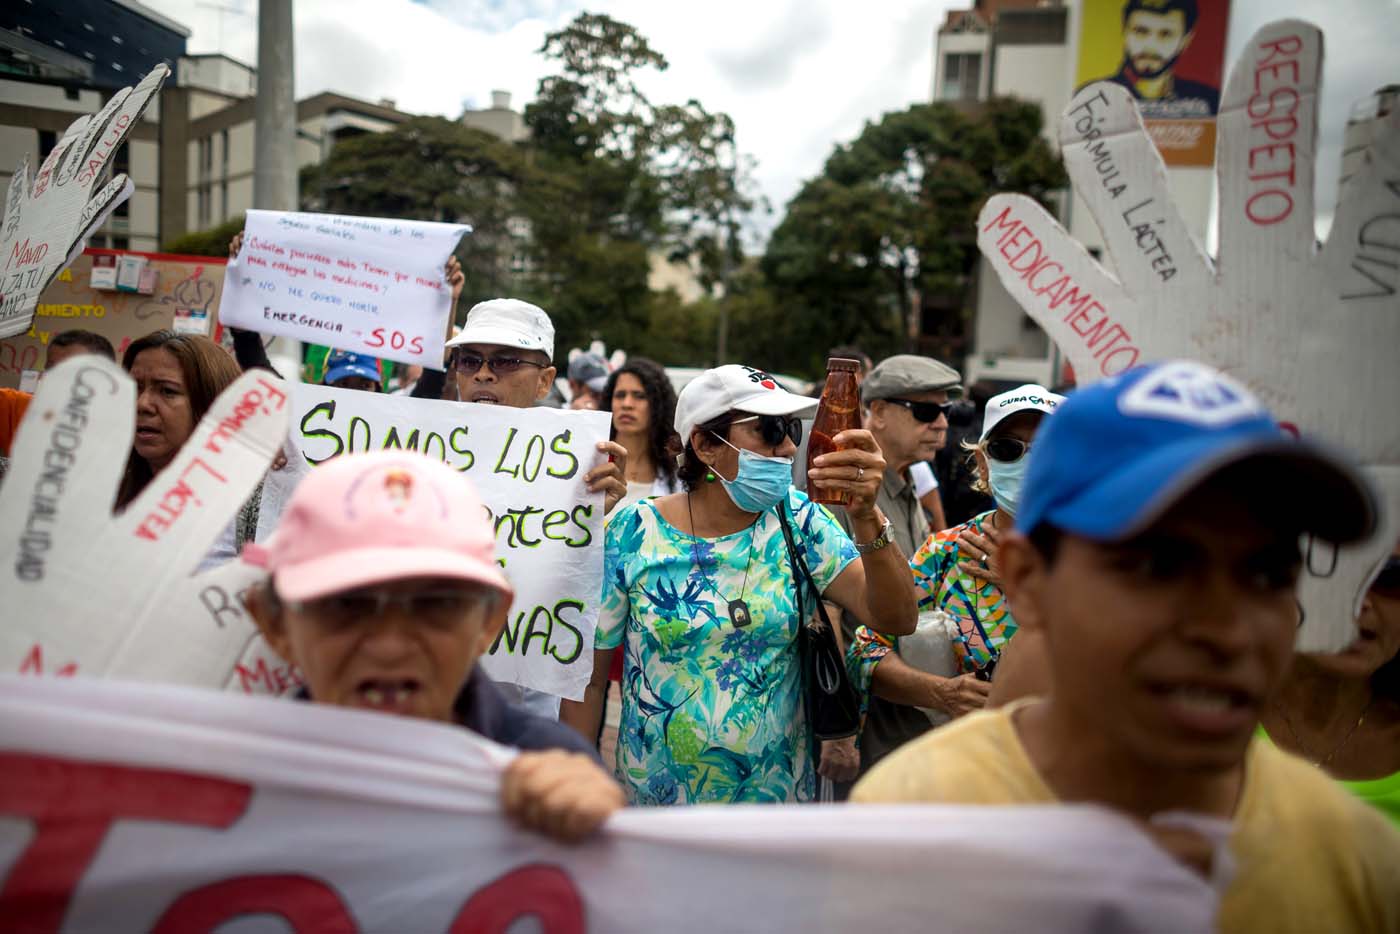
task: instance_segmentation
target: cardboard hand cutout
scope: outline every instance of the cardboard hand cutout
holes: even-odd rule
[[[277,692],[265,648],[238,596],[263,573],[236,560],[203,575],[190,575],[257,485],[288,431],[287,385],[266,371],[249,371],[220,395],[173,461],[117,516],[112,508],[134,438],[135,384],[119,366],[93,354],[71,358],[46,374],[20,428],[9,471],[0,487],[0,604],[6,608],[0,628],[0,671],[104,677]]]
[[[1102,231],[1118,275],[1109,272],[1028,196],[993,196],[979,216],[979,245],[1007,289],[1063,350],[1081,384],[1116,374],[1139,362],[1188,357],[1209,363],[1248,385],[1287,426],[1340,445],[1358,458],[1381,493],[1383,527],[1370,543],[1337,552],[1320,542],[1309,546],[1301,593],[1306,617],[1297,648],[1307,651],[1336,651],[1356,638],[1353,622],[1366,589],[1400,534],[1400,420],[1394,409],[1400,390],[1400,110],[1382,117],[1363,166],[1343,189],[1327,244],[1315,240],[1313,187],[1322,42],[1319,29],[1287,19],[1256,32],[1228,81],[1218,120],[1219,255],[1213,262],[1190,235],[1168,191],[1165,169],[1127,90],[1109,83],[1090,84],[1074,97],[1060,120],[1060,139],[1068,170]]]
[[[28,331],[42,291],[81,251],[87,238],[135,188],[126,174],[118,174],[94,194],[105,170],[170,72],[163,64],[156,66],[136,87],[119,90],[97,115],[84,115],[70,125],[31,180],[28,156],[21,160],[11,179],[5,201],[5,216],[0,232],[0,339]]]

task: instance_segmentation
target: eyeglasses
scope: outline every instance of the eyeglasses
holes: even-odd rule
[[[1389,593],[1400,593],[1400,558],[1390,557],[1382,568],[1372,585],[1372,589]]]
[[[799,418],[791,416],[769,415],[755,415],[732,421],[732,426],[757,420],[760,436],[766,444],[776,447],[782,443],[785,438],[790,439],[795,445],[800,444],[803,432],[802,422]]]
[[[1030,449],[1030,443],[1012,437],[998,437],[986,442],[983,449],[988,457],[1003,463],[1013,463],[1021,459]]]
[[[925,423],[934,423],[941,417],[945,417],[952,408],[953,403],[920,402],[901,398],[889,398],[884,401],[902,406],[908,409],[913,417],[918,421]]]
[[[530,366],[542,369],[548,365],[534,361],[508,355],[494,355],[487,358],[473,352],[459,351],[454,354],[453,365],[456,370],[467,375],[474,375],[486,364],[494,374],[505,376],[516,372],[523,366]]]
[[[367,589],[334,594],[308,601],[288,601],[286,605],[295,612],[303,613],[327,624],[347,625],[384,614],[391,608],[398,608],[405,616],[437,625],[452,624],[461,620],[471,606],[484,600],[480,589],[457,589],[419,590],[399,592]]]

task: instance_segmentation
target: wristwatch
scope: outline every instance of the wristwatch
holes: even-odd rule
[[[892,523],[889,518],[882,516],[883,522],[879,535],[869,543],[855,543],[856,549],[862,557],[879,551],[889,545],[892,539]]]

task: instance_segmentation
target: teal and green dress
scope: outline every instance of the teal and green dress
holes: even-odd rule
[[[782,802],[811,800],[816,786],[809,734],[802,706],[794,587],[781,525],[774,511],[763,514],[751,527],[716,539],[694,538],[669,525],[649,500],[616,512],[607,526],[604,591],[594,648],[623,647],[622,708],[616,759],[617,774],[633,805],[668,805],[707,802]],[[794,531],[818,587],[823,591],[858,556],[853,543],[830,515],[794,489],[787,498]],[[731,622],[727,607],[741,597],[748,605],[752,622],[739,629]]]

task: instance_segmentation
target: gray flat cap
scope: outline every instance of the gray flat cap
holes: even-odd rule
[[[897,355],[883,360],[870,371],[861,386],[861,400],[866,403],[877,400],[894,398],[913,393],[941,390],[947,390],[952,398],[960,395],[962,390],[960,372],[932,358],[916,355]]]

